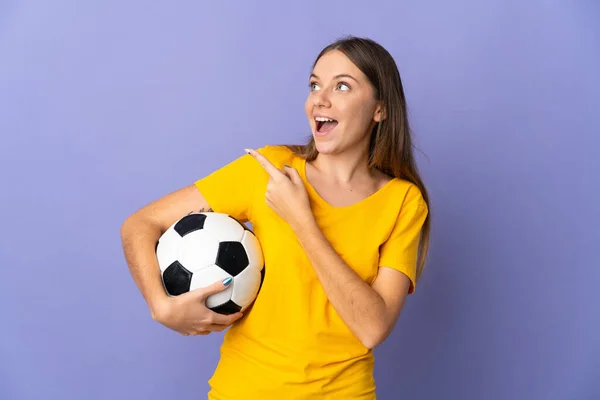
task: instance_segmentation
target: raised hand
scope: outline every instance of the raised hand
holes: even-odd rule
[[[303,182],[297,170],[286,165],[283,170],[275,167],[268,159],[258,152],[252,149],[245,149],[247,153],[254,157],[270,176],[265,195],[266,204],[272,209],[295,230],[302,228],[305,224],[314,220],[307,192]]]

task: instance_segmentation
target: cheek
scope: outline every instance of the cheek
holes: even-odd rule
[[[360,114],[361,119],[362,119],[368,124],[371,122],[372,118],[372,111],[370,105],[363,103],[361,106],[359,114]]]
[[[357,119],[372,118],[372,110],[374,106],[374,103],[370,97],[361,93],[360,94],[356,94],[346,97],[339,105],[341,111],[343,108],[344,114],[352,118]]]
[[[314,128],[313,123],[314,123],[312,115],[313,109],[313,105],[311,100],[309,96],[305,103],[305,114],[308,120],[308,123],[311,130],[315,129]]]
[[[372,104],[368,101],[360,100],[346,105],[346,110],[343,111],[348,117],[348,121],[351,121],[351,125],[358,128],[361,132],[368,128],[372,122],[374,109]]]

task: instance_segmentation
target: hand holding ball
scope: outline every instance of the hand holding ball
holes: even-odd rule
[[[245,311],[253,302],[261,289],[265,271],[263,254],[259,241],[251,230],[229,215],[215,212],[198,212],[184,216],[165,231],[157,243],[156,252],[162,280],[165,290],[170,297],[189,296],[196,293],[205,300],[206,307],[218,314],[230,315]]]

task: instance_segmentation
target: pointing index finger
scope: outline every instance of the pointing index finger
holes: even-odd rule
[[[252,149],[245,149],[246,152],[255,158],[271,177],[274,178],[279,175],[284,173],[274,166],[268,159],[258,152]]]

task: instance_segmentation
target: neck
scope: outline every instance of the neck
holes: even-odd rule
[[[343,185],[349,185],[354,182],[372,178],[372,172],[368,167],[368,150],[358,146],[353,149],[347,149],[340,153],[328,154],[319,153],[316,158],[311,164],[317,170],[331,183]]]

